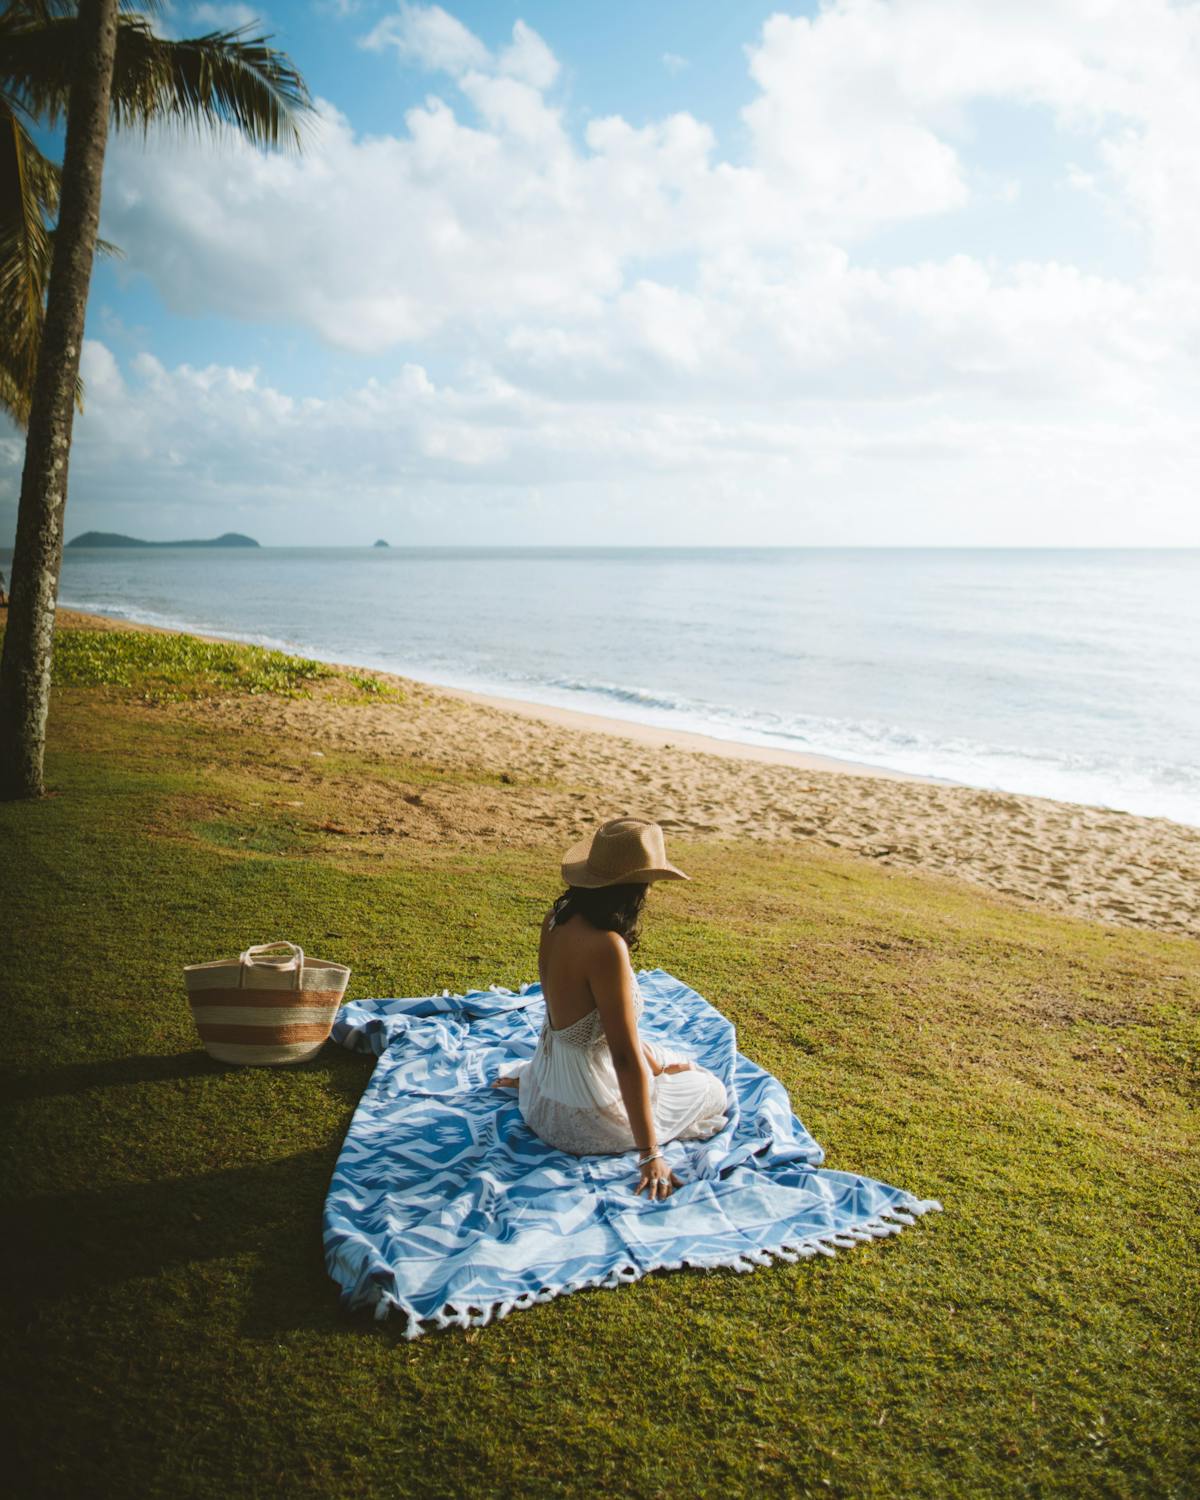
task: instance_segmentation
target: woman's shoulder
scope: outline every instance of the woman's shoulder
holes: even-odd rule
[[[631,972],[631,962],[629,950],[625,940],[619,933],[605,930],[594,930],[587,949],[587,961],[589,973],[593,980],[607,988],[617,985],[624,988],[624,976]]]
[[[552,909],[543,920],[541,930],[542,939],[560,937],[563,942],[569,941],[571,947],[587,956],[590,961],[606,965],[614,961],[629,962],[629,952],[625,939],[617,932],[596,927],[577,913],[557,923]]]
[[[611,953],[622,965],[629,966],[631,962],[631,955],[627,940],[618,932],[608,932],[603,935],[607,938],[606,951]]]

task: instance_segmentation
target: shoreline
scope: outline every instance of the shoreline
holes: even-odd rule
[[[966,786],[948,778],[903,771],[894,768],[809,752],[721,737],[694,730],[668,728],[633,719],[431,681],[382,668],[311,655],[325,665],[405,684],[417,684],[424,690],[488,706],[567,729],[618,736],[660,748],[683,748],[766,764],[787,765],[798,769],[944,786]],[[200,639],[276,649],[238,636],[208,634],[182,626],[166,626],[60,607],[55,618],[75,628],[123,629],[168,634],[188,634]],[[286,654],[304,656],[306,652],[294,649]]]
[[[315,685],[312,696],[236,695],[179,701],[161,709],[256,756],[262,744],[287,747],[274,773],[279,807],[319,806],[330,774],[353,817],[335,832],[381,850],[401,838],[463,851],[498,847],[566,847],[620,811],[659,821],[671,840],[704,844],[764,842],[796,850],[821,846],[901,871],[950,878],[1045,910],[1115,925],[1147,927],[1194,939],[1200,935],[1200,830],[1168,819],[879,771],[802,755],[430,684],[380,670],[330,662],[332,666],[397,686],[402,697],[346,703],[335,682]],[[62,626],[182,634],[178,630],[63,609],[57,619]]]
[[[765,764],[792,766],[797,769],[933,785],[962,785],[943,778],[922,775],[818,754],[756,744],[684,729],[671,729],[631,719],[482,692],[475,690],[424,682],[423,687],[477,703],[493,706],[520,716],[574,730],[618,736],[663,749],[680,748]]]

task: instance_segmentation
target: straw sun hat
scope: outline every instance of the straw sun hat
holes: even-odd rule
[[[691,879],[666,858],[663,830],[657,823],[636,817],[622,817],[605,822],[592,837],[571,847],[564,856],[561,869],[567,885],[588,888],[598,888],[622,883],[645,882],[667,879]]]

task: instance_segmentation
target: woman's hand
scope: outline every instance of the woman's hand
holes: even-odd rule
[[[640,1043],[642,1054],[652,1076],[657,1077],[664,1071],[664,1067],[658,1062],[654,1051],[648,1042],[642,1040]]]
[[[659,1062],[655,1051],[649,1043],[643,1040],[641,1044],[642,1051],[652,1075],[656,1077],[680,1073],[694,1070],[697,1066],[695,1062],[690,1060],[666,1061]]]
[[[656,1156],[649,1161],[639,1164],[639,1181],[634,1195],[640,1194],[645,1188],[648,1199],[666,1199],[677,1188],[683,1185],[662,1156]]]

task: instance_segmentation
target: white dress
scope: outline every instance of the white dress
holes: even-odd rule
[[[529,1129],[550,1145],[576,1155],[619,1153],[636,1149],[600,1014],[595,1008],[568,1027],[556,1029],[551,1025],[548,1010],[533,1058],[506,1068],[507,1075],[518,1077],[518,1106]],[[724,1084],[712,1073],[694,1065],[689,1071],[654,1076],[649,1079],[650,1104],[659,1146],[673,1139],[706,1139],[726,1126],[727,1099]],[[658,1066],[685,1058],[652,1042],[647,1044]],[[645,1005],[634,975],[635,1014],[639,1020]]]

